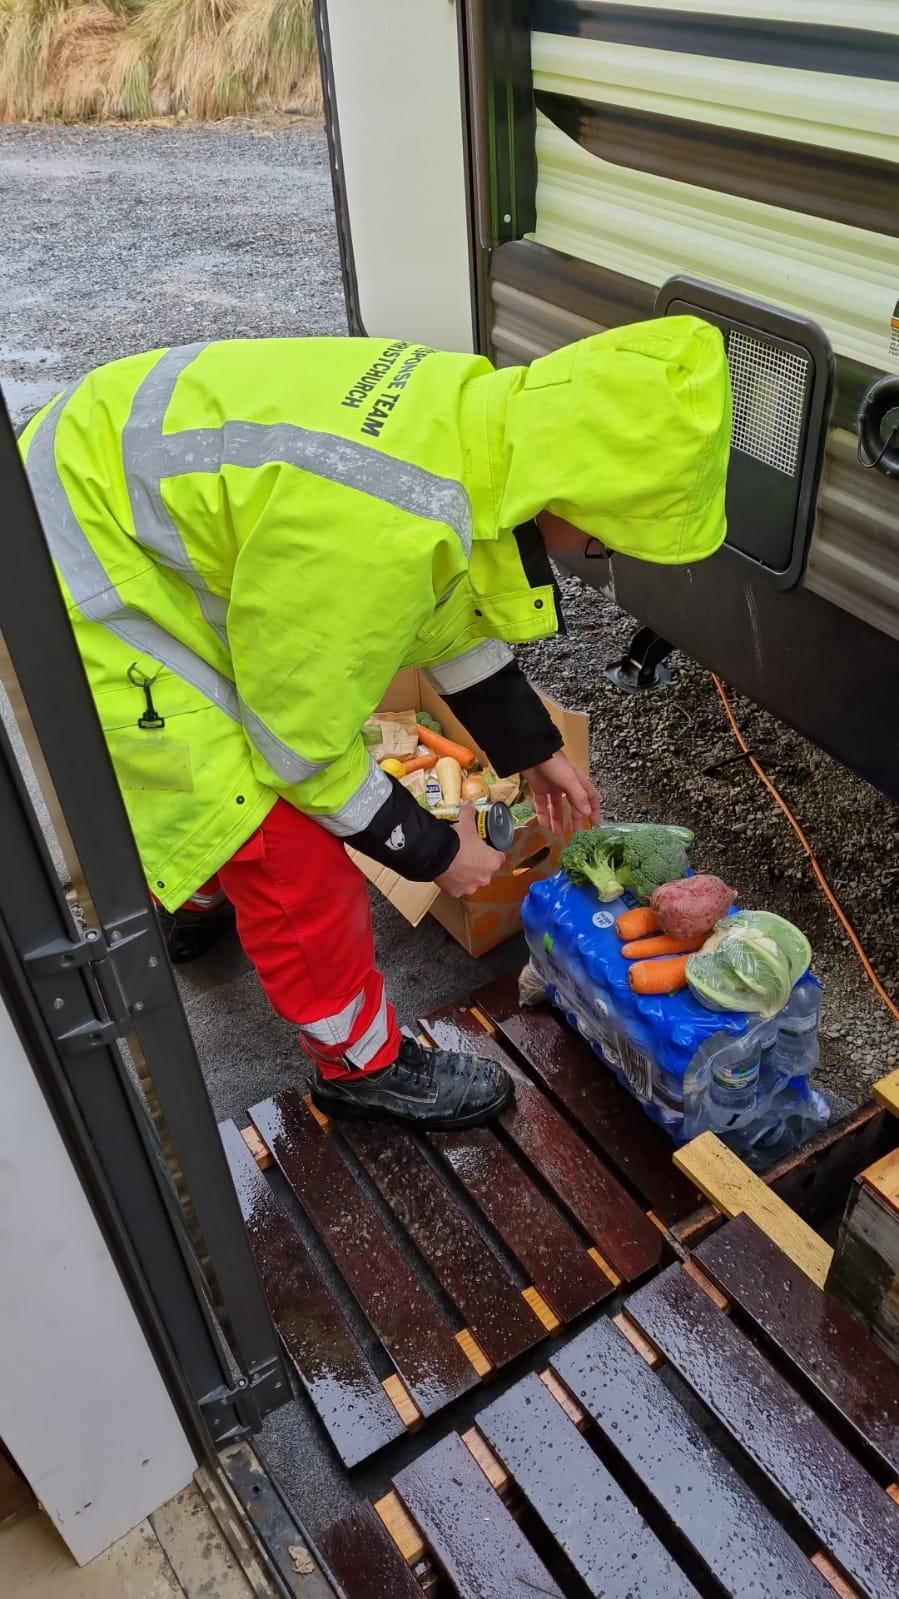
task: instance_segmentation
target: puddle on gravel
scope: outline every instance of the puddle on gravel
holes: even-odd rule
[[[15,365],[58,365],[62,359],[61,353],[55,350],[40,347],[28,348],[10,344],[0,343],[0,362]]]
[[[64,359],[59,351],[42,347],[23,347],[13,344],[0,344],[0,386],[8,409],[15,423],[33,414],[56,395],[64,384],[51,374]],[[9,375],[7,368],[12,368],[16,374],[21,374],[23,369],[33,375]]]
[[[23,380],[7,377],[0,373],[0,385],[8,410],[14,419],[37,411],[57,394],[62,386],[59,380],[45,379],[37,380]]]

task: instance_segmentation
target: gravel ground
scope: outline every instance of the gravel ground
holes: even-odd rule
[[[143,348],[210,337],[345,333],[325,139],[317,124],[279,120],[194,128],[0,128],[0,203],[7,221],[7,249],[0,261],[0,381],[17,423],[94,364]],[[797,842],[752,773],[741,762],[707,776],[704,769],[734,753],[732,736],[707,674],[685,660],[669,688],[634,700],[616,692],[602,677],[603,664],[622,655],[634,625],[609,601],[572,578],[563,580],[569,636],[521,652],[533,680],[553,697],[592,716],[593,762],[608,814],[686,822],[697,831],[696,859],[734,884],[744,902],[778,911],[801,924],[812,940],[827,999],[822,1080],[838,1096],[859,1101],[873,1080],[899,1062],[899,1033],[867,982],[811,876]],[[899,873],[895,806],[754,707],[737,699],[737,713],[750,742],[802,821],[886,984],[899,990],[899,916],[894,889]],[[182,979],[182,992],[216,1113],[240,1119],[253,1102],[296,1080],[301,1067],[292,1030],[272,1014],[236,942],[227,941]],[[518,940],[483,961],[473,962],[430,920],[414,931],[377,896],[374,901],[376,939],[391,995],[409,1021],[522,962]],[[344,1512],[359,1494],[378,1493],[399,1462],[394,1451],[349,1486],[302,1402],[268,1418],[263,1439],[266,1454],[314,1531]]]
[[[78,128],[0,127],[0,200],[6,220],[7,246],[0,264],[0,373],[7,402],[19,420],[30,415],[65,383],[98,364],[136,351],[210,337],[275,336],[345,333],[344,305],[335,237],[326,142],[318,123],[259,120],[199,128],[150,126]]]

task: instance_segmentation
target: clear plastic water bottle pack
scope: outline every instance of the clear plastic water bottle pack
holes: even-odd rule
[[[695,972],[705,991],[701,998],[687,985],[671,993],[636,993],[617,923],[640,898],[627,888],[616,899],[601,898],[593,886],[577,884],[562,872],[531,887],[521,911],[533,976],[543,985],[545,995],[592,1046],[598,1057],[678,1144],[710,1129],[751,1165],[763,1166],[802,1143],[829,1122],[828,1101],[808,1081],[817,1064],[822,991],[801,953],[781,990],[765,997],[770,1014],[716,1006],[714,991],[718,978],[712,941],[704,945]],[[717,942],[724,927],[742,930],[764,962],[768,940],[752,923],[792,926],[764,913],[731,913],[736,919],[718,923]],[[756,983],[756,967],[749,966],[747,983]]]

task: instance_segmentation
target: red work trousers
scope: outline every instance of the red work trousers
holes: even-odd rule
[[[239,937],[276,1012],[299,1028],[303,1046],[327,1079],[378,1071],[395,1060],[403,1038],[392,1006],[386,1001],[383,975],[377,970],[366,879],[351,862],[341,841],[280,798],[260,828],[218,873],[219,884],[235,908]],[[218,886],[214,878],[187,904],[196,909],[207,907]]]

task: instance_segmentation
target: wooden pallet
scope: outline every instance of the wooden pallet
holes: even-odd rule
[[[521,1082],[518,1107],[506,1117],[512,1132],[488,1129],[418,1138],[388,1123],[333,1126],[296,1093],[252,1107],[253,1128],[242,1135],[231,1122],[220,1129],[272,1314],[302,1382],[344,1464],[358,1464],[610,1297],[618,1286],[646,1275],[660,1261],[664,1237],[532,1084]],[[368,1359],[263,1169],[276,1165],[380,1343],[380,1361]],[[452,1314],[435,1300],[372,1202],[370,1183],[450,1305]],[[442,1014],[427,1022],[438,1033],[445,1020]],[[534,1173],[546,1170],[548,1193]],[[534,1168],[520,1153],[532,1148]],[[598,1235],[607,1255],[590,1242]]]
[[[272,1312],[302,1382],[345,1465],[357,1464],[608,1299],[614,1291],[657,1270],[665,1247],[664,1224],[651,1205],[655,1195],[666,1214],[690,1211],[699,1196],[672,1168],[668,1144],[645,1156],[638,1147],[648,1125],[614,1083],[613,1092],[638,1119],[616,1170],[561,1103],[544,1092],[548,1068],[508,1056],[499,1038],[499,1027],[478,1011],[452,1004],[421,1022],[425,1042],[489,1054],[503,1062],[516,1079],[516,1100],[492,1127],[419,1138],[389,1123],[332,1124],[296,1093],[252,1107],[250,1129],[224,1124],[222,1135]],[[276,1166],[378,1339],[381,1359],[368,1360],[264,1171]],[[572,1038],[575,1054],[564,1081],[587,1108],[597,1077],[596,1064]],[[373,1202],[372,1188],[446,1300],[438,1304]],[[641,1194],[629,1167],[641,1158],[651,1192]]]
[[[741,1215],[701,1246],[696,1258],[671,1266],[627,1299],[623,1317],[600,1319],[552,1357],[546,1372],[523,1379],[485,1409],[462,1438],[452,1435],[395,1476],[391,1493],[326,1534],[322,1546],[349,1599],[421,1595],[434,1572],[447,1576],[458,1592],[494,1599],[535,1592],[558,1597],[587,1593],[609,1599],[662,1599],[722,1592],[744,1599],[894,1599],[899,1587],[899,1373],[847,1315],[748,1217]],[[689,1412],[680,1395],[692,1393]]]
[[[708,1204],[709,1182],[702,1173],[677,1169],[670,1142],[551,1008],[519,1011],[516,982],[505,980],[481,989],[472,1005],[450,1004],[421,1022],[423,1042],[493,1056],[516,1077],[516,1100],[491,1128],[419,1138],[389,1124],[331,1124],[295,1093],[252,1108],[252,1127],[223,1126],[222,1133],[272,1312],[300,1378],[344,1465],[356,1465],[569,1325],[652,1272],[735,1210]],[[375,1357],[366,1355],[264,1170],[277,1167],[378,1340]],[[848,1157],[833,1137],[808,1181],[816,1189],[827,1161],[831,1170],[881,1145],[884,1110],[874,1109],[848,1131]],[[424,1281],[399,1247],[393,1228],[405,1238],[424,1269]],[[734,1162],[756,1191],[775,1204],[767,1184]],[[392,1223],[385,1226],[379,1203],[386,1204]],[[439,1285],[440,1304],[425,1283]]]

